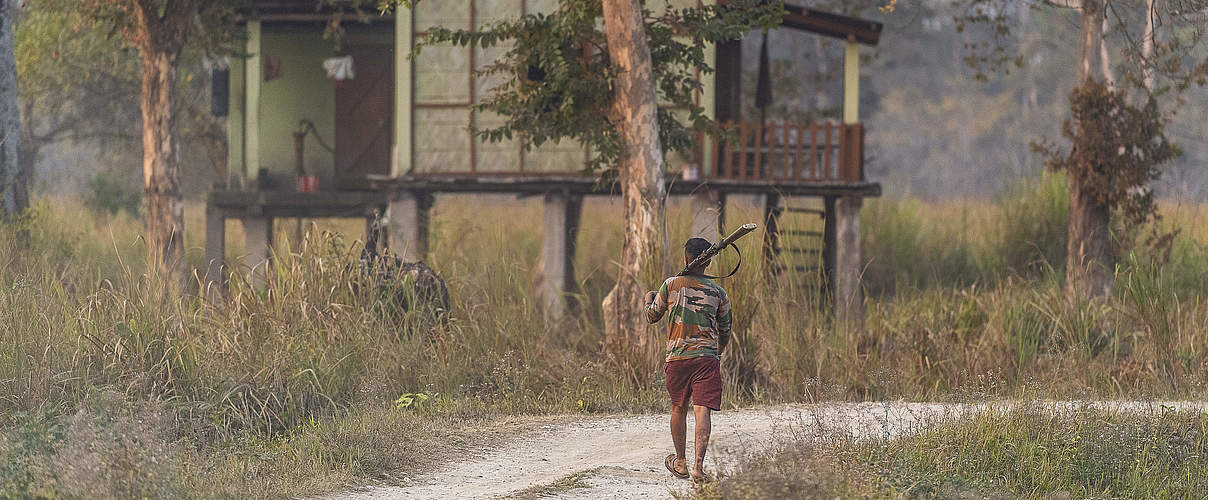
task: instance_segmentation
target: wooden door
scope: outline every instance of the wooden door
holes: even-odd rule
[[[391,163],[394,79],[393,46],[386,44],[346,45],[342,55],[353,56],[354,78],[342,81],[336,86],[335,153],[335,178],[338,189],[353,189],[364,188],[368,184],[365,179],[367,174],[389,175]]]

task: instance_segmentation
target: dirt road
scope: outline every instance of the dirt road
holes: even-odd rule
[[[409,480],[401,486],[363,488],[330,497],[338,500],[369,499],[413,499],[496,498],[524,494],[555,498],[607,498],[630,499],[667,498],[690,489],[689,481],[675,479],[664,469],[663,458],[672,450],[666,415],[598,418],[593,420],[546,426],[535,433],[514,439],[499,448]],[[862,438],[892,437],[915,431],[935,419],[962,417],[984,410],[987,406],[925,403],[886,403],[872,403],[782,406],[714,413],[708,464],[712,469],[727,468],[741,452],[765,446],[774,436],[787,432],[841,433]],[[1155,403],[1123,402],[1096,404],[1131,411],[1156,411],[1166,407],[1208,410],[1204,403]],[[1055,410],[1086,404],[1056,402],[1044,404]],[[688,451],[692,450],[692,424],[689,416]]]

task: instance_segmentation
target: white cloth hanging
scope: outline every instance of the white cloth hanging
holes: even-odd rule
[[[323,61],[323,66],[326,71],[329,78],[338,81],[355,78],[353,56],[342,56],[338,57],[329,58]]]

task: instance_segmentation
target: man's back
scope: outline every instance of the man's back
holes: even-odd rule
[[[646,309],[648,322],[655,323],[669,312],[668,340],[666,362],[705,356],[719,358],[719,347],[726,344],[731,333],[732,317],[730,301],[725,290],[710,279],[697,275],[671,277],[662,284],[655,299]]]

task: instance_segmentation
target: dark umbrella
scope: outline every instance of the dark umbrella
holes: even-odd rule
[[[767,108],[772,104],[772,90],[768,49],[768,34],[765,30],[760,51],[759,72],[755,100],[755,105],[759,111],[759,144],[766,144],[765,140],[766,128],[766,120]],[[752,165],[758,175],[763,166],[760,165]]]
[[[768,34],[766,31],[763,36],[760,52],[759,69],[755,101],[755,106],[759,109],[760,115],[760,122],[761,128],[765,123],[767,108],[771,105],[773,100],[768,48]]]

